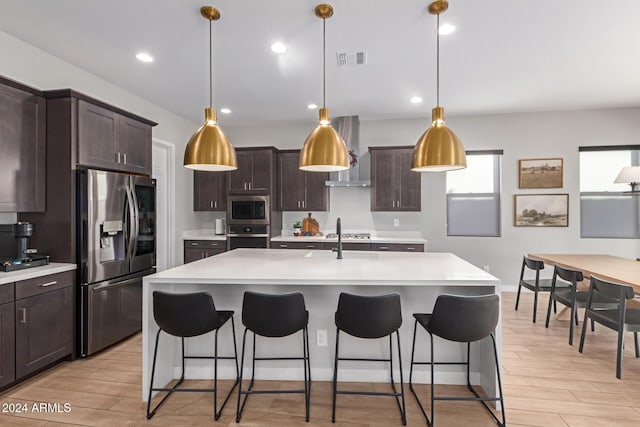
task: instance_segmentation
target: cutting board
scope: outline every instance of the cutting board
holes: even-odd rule
[[[304,233],[304,232],[308,232],[312,233],[312,235],[320,234],[319,225],[316,219],[312,218],[312,214],[308,212],[308,217],[303,219],[301,231]]]

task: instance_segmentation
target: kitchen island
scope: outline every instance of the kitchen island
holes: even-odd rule
[[[400,330],[404,377],[408,381],[414,312],[431,312],[438,294],[480,295],[500,293],[500,280],[454,255],[447,253],[418,253],[345,251],[340,261],[332,251],[295,249],[238,249],[145,277],[143,289],[143,378],[142,397],[146,401],[157,326],[153,318],[152,291],[183,292],[206,291],[212,293],[217,310],[235,310],[236,332],[240,351],[242,333],[241,312],[243,294],[246,290],[269,293],[303,292],[309,315],[310,354],[313,379],[327,381],[332,378],[335,332],[334,316],[340,291],[365,295],[400,294],[403,314],[403,323]],[[490,339],[474,344],[472,351],[472,382],[483,386],[489,395],[495,393],[496,375]],[[156,386],[161,386],[180,375],[179,339],[162,334],[156,369]],[[340,368],[339,381],[388,382],[388,366],[374,362],[347,363]],[[364,340],[346,336],[341,342],[341,355],[380,357],[388,352],[388,340]],[[302,366],[286,362],[264,362],[256,367],[256,378],[279,380],[302,379]],[[259,356],[282,355],[298,355],[301,338],[295,335],[277,340],[270,339],[267,345],[259,345]],[[436,367],[435,383],[466,384],[466,374],[462,367],[442,365]],[[464,356],[464,345],[439,341],[435,358],[459,362]],[[213,354],[213,335],[187,339],[186,354]],[[191,360],[185,378],[200,379],[213,379],[212,362]],[[219,334],[220,355],[228,354],[232,349],[231,328],[225,325]],[[425,332],[419,331],[416,360],[424,360],[428,352],[428,339]],[[220,361],[219,378],[235,378],[235,368],[230,361]],[[429,382],[426,366],[419,366],[414,373],[414,382]],[[496,330],[498,350],[501,354],[501,321]],[[327,331],[327,343],[320,342],[317,331]],[[250,366],[244,374],[250,375]]]

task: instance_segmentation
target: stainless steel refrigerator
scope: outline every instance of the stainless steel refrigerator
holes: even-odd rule
[[[77,248],[80,291],[79,324],[80,356],[87,356],[113,344],[141,330],[142,308],[142,277],[155,272],[156,258],[156,207],[155,180],[140,176],[96,170],[78,171],[77,211]]]

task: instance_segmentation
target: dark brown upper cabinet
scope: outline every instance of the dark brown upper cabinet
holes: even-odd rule
[[[411,164],[413,152],[413,147],[370,147],[371,161],[371,211],[421,211],[421,174],[411,171]]]
[[[0,78],[0,183],[0,212],[44,212],[46,197],[45,193],[46,121],[46,101],[40,92],[4,78]]]
[[[89,167],[122,171],[147,175],[151,175],[151,125],[129,118],[109,109],[91,103],[81,99],[78,103],[78,135],[77,146],[78,164]]]
[[[236,194],[267,194],[275,190],[276,158],[276,150],[272,147],[260,147],[258,148],[237,148],[236,151],[238,166],[237,170],[229,172],[228,192]]]
[[[226,199],[228,173],[222,172],[200,171],[194,171],[194,211],[225,211],[227,206]]]
[[[279,210],[284,211],[329,211],[329,188],[324,184],[329,178],[329,173],[306,172],[299,169],[299,150],[285,150],[279,152],[278,173]]]

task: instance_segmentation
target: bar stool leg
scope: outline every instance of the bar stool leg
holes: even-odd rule
[[[217,375],[218,353],[218,330],[215,331],[215,342],[214,346],[215,350],[214,361],[214,420],[218,421],[224,408],[229,400],[231,395],[238,384],[238,375],[239,377],[238,369],[237,350],[235,336],[235,326],[233,321],[233,317],[231,317],[232,332],[233,336],[234,348],[234,356],[236,367],[236,377],[235,381],[230,390],[227,394],[218,411],[217,406],[217,398],[218,386]]]
[[[402,365],[401,351],[399,331],[396,331],[397,341],[398,355],[400,375],[401,400],[402,402],[401,413],[401,417],[403,425],[406,425],[406,410],[404,390],[403,372]],[[398,400],[396,395],[396,401]]]
[[[338,362],[339,348],[339,334],[340,330],[336,328],[336,342],[335,349],[334,364],[333,387],[333,393],[332,416],[332,423],[335,423],[336,409],[337,385]]]
[[[240,369],[238,383],[238,398],[236,416],[236,423],[240,422],[242,411],[249,395],[245,395],[244,401],[242,398],[242,386],[244,367],[244,360],[246,340],[247,331],[246,327],[243,334],[242,350],[241,352]]]
[[[151,419],[155,413],[155,407],[153,413],[150,412],[151,398],[153,386],[153,381],[155,373],[156,361],[158,347],[159,337],[161,330],[159,329],[156,335],[153,360],[152,367],[152,371],[150,381],[148,397],[147,408],[147,413],[146,415],[147,419]]]
[[[433,427],[434,420],[435,414],[435,398],[434,375],[434,351],[433,334],[429,331],[430,339],[430,357],[431,357],[430,361],[431,381],[430,379],[431,385],[430,384],[431,392],[431,419],[427,418],[427,424],[429,427]]]
[[[304,378],[305,410],[306,422],[309,422],[310,414],[310,369],[308,372],[308,339],[307,330],[306,326],[303,330],[303,358]]]

